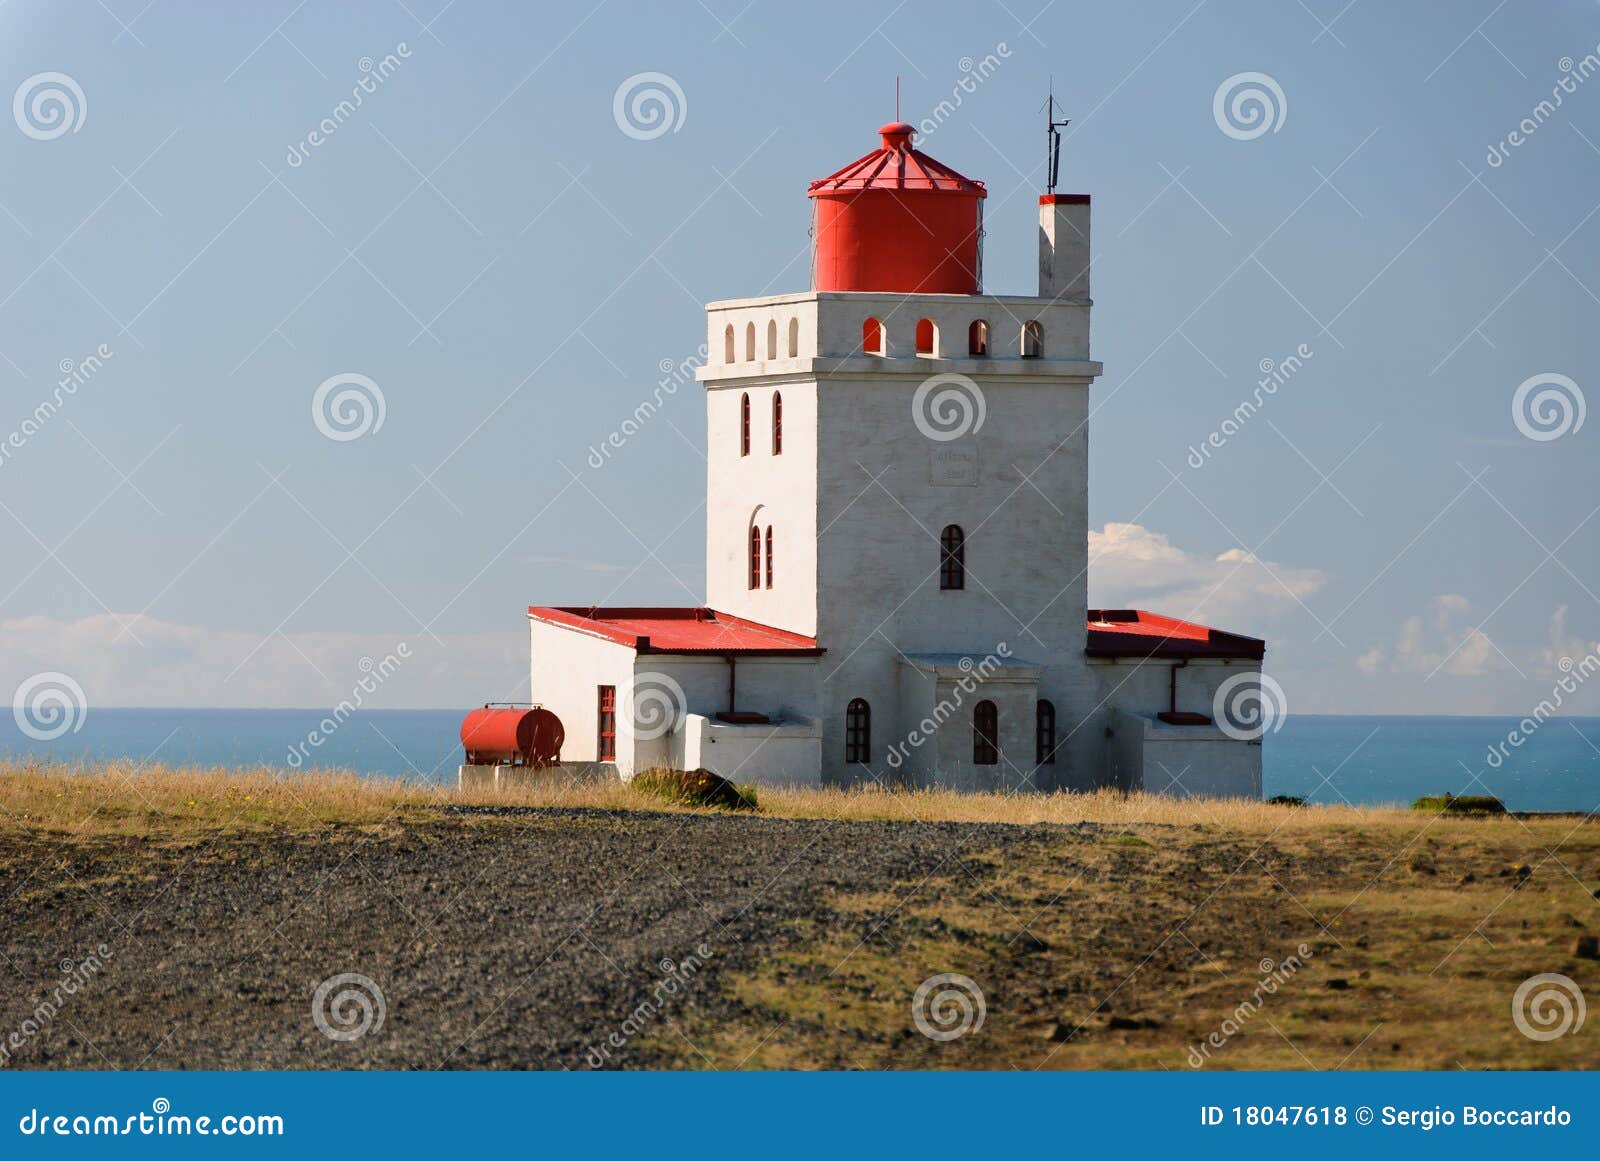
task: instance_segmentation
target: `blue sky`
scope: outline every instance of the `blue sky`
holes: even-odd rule
[[[807,286],[807,184],[872,148],[900,75],[905,118],[935,125],[920,146],[987,185],[985,283],[993,292],[1032,292],[1045,85],[1071,117],[1061,188],[1094,195],[1096,384],[1091,425],[1092,600],[1154,608],[1265,636],[1291,712],[1526,712],[1600,636],[1595,455],[1600,419],[1550,439],[1528,438],[1513,419],[1516,389],[1534,376],[1565,375],[1568,399],[1600,386],[1600,77],[1577,80],[1600,44],[1600,6],[1469,3],[883,4],[516,5],[426,0],[213,6],[164,0],[65,5],[13,0],[0,9],[2,79],[23,101],[0,131],[0,685],[46,670],[70,673],[95,705],[319,705],[347,695],[369,659],[407,643],[414,656],[380,692],[381,705],[452,705],[525,695],[527,603],[693,603],[703,596],[703,394],[691,384],[599,471],[586,456],[703,337],[703,301]],[[311,418],[317,386],[343,374],[377,385],[384,421],[359,439],[330,440]],[[613,98],[630,76],[667,75],[682,124],[644,141],[618,127]],[[1244,72],[1273,79],[1273,131],[1224,130],[1213,109],[1218,90]],[[1210,457],[1191,456],[1275,364],[1305,347],[1302,363]],[[306,138],[364,79],[359,108],[314,146]],[[67,94],[69,130],[26,100],[51,86]],[[57,381],[104,348],[97,365],[64,395]],[[1560,108],[1535,113],[1566,77]],[[1600,711],[1600,688],[1570,701]]]

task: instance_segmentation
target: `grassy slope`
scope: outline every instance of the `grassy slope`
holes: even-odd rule
[[[1575,954],[1577,938],[1600,930],[1600,826],[1568,820],[1465,819],[1400,811],[1278,807],[1107,794],[1040,797],[762,791],[762,812],[783,816],[1067,824],[1043,837],[877,894],[837,896],[830,921],[779,932],[757,970],[725,981],[720,1001],[652,1046],[660,1063],[726,1067],[1187,1067],[1188,1053],[1249,1000],[1267,958],[1277,964],[1306,944],[1308,960],[1212,1057],[1207,1067],[1600,1067],[1600,1025],[1546,1044],[1523,1037],[1511,1020],[1511,995],[1522,980],[1541,971],[1566,973],[1600,1003],[1600,963]],[[309,833],[404,826],[443,818],[439,807],[465,800],[452,792],[332,776],[286,779],[271,773],[149,769],[110,765],[75,774],[37,766],[0,766],[0,827],[82,838],[140,834],[164,845],[246,831]],[[965,973],[984,991],[983,1027],[946,1044],[913,1031],[909,998],[923,980],[939,972]],[[482,801],[608,809],[679,809],[622,786],[549,784]]]

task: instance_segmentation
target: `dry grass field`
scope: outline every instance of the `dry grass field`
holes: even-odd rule
[[[285,860],[388,867],[340,888],[393,894],[397,926],[434,900],[484,892],[477,867],[549,857],[566,866],[639,861],[606,897],[565,899],[560,875],[508,881],[480,919],[457,913],[436,943],[375,925],[362,956],[400,946],[418,979],[439,954],[470,976],[477,951],[527,938],[507,954],[537,963],[545,940],[569,935],[548,913],[603,915],[625,940],[586,969],[625,977],[605,996],[575,1001],[595,1006],[564,1048],[524,1043],[529,1032],[479,1021],[475,1010],[457,1021],[486,1043],[443,1060],[519,1068],[582,1062],[581,1046],[628,1017],[634,992],[647,993],[663,901],[686,895],[678,945],[696,928],[724,948],[685,998],[630,1041],[606,1066],[753,1068],[1600,1068],[1600,1017],[1547,1040],[1523,1032],[1563,1021],[1556,994],[1512,1008],[1524,980],[1557,973],[1588,1000],[1600,999],[1600,824],[1576,818],[1463,818],[1398,809],[1303,808],[1123,795],[990,796],[935,793],[761,791],[759,813],[701,810],[661,801],[619,784],[550,784],[480,797],[341,776],[106,766],[82,771],[19,764],[0,768],[0,946],[13,961],[46,964],[105,925],[106,899],[159,899],[138,909],[140,944],[163,944],[162,910],[177,894],[161,884],[202,850],[209,885],[251,897]],[[289,1044],[252,1057],[249,1036],[232,1032],[230,1066],[437,1066],[427,1006],[412,1002],[367,1057],[331,1057]],[[316,946],[331,967],[354,956],[337,923],[296,929],[310,903],[285,896],[249,954],[269,958]],[[233,994],[155,1002],[129,974],[117,1003],[160,1029],[248,1021]],[[304,1005],[293,984],[262,980],[242,994],[259,1007],[264,990],[290,1014]],[[42,1066],[95,1066],[69,1043],[42,1048]],[[212,1060],[201,1050],[154,1057],[146,1067],[183,1067]],[[205,932],[207,964],[229,959],[226,930]],[[630,914],[626,900],[657,878],[660,897]],[[966,980],[930,986],[919,1011],[913,1001],[924,982],[953,973]],[[174,960],[163,947],[151,971]],[[412,898],[407,868],[422,878]]]

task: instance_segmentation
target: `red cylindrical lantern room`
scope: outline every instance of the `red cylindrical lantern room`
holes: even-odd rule
[[[826,178],[811,183],[807,195],[814,200],[813,290],[822,291],[858,291],[942,294],[981,294],[981,248],[983,183],[967,178],[912,147],[913,125],[894,121],[881,127],[882,146]]]

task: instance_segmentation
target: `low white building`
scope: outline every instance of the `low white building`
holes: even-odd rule
[[[981,293],[982,187],[912,148],[909,124],[883,127],[881,148],[810,188],[815,207],[813,290],[708,305],[707,422],[707,608],[530,608],[533,697],[564,723],[563,763],[612,763],[625,780],[646,767],[707,768],[739,782],[805,784],[886,783],[982,790],[1088,789],[1108,785],[1170,793],[1260,797],[1261,745],[1230,707],[1250,705],[1264,642],[1137,610],[1086,610],[1089,390],[1101,370],[1089,351],[1089,197],[1050,194],[1039,199],[1040,276],[1037,296]]]

